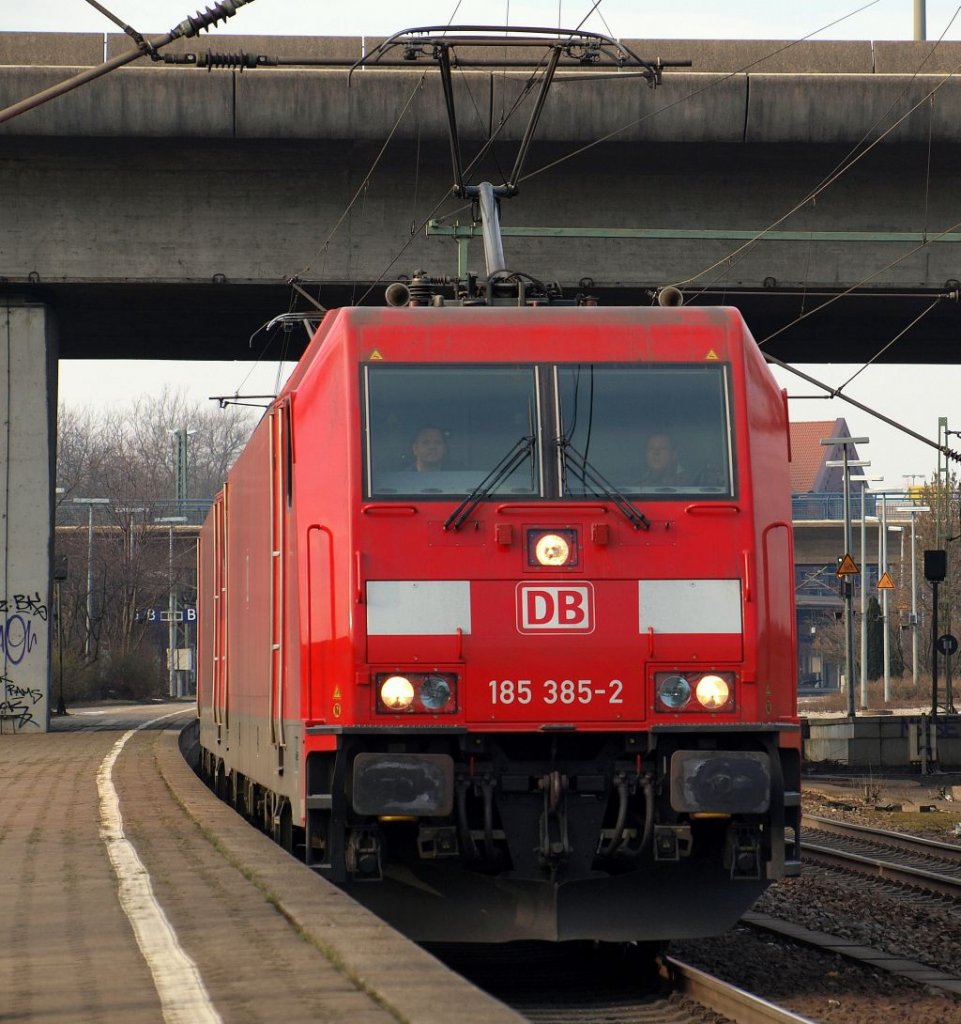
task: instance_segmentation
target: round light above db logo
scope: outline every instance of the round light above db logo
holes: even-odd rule
[[[566,564],[570,556],[570,546],[564,538],[556,534],[545,534],[538,539],[535,545],[535,556],[539,564],[547,566],[562,566]]]
[[[541,528],[528,530],[527,539],[528,564],[533,567],[556,568],[572,567],[578,565],[577,550],[577,537],[575,529],[551,529]]]

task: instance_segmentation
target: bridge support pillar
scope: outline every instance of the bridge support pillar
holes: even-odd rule
[[[52,515],[56,435],[56,338],[51,314],[44,305],[4,298],[0,303],[0,732],[46,731],[49,727],[51,642],[53,619],[51,603]]]

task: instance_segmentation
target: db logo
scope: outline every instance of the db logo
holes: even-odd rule
[[[593,589],[591,584],[574,585],[566,584],[520,584],[516,586],[517,629],[521,632],[567,632],[590,633],[594,630]]]

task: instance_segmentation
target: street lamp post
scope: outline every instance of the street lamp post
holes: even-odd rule
[[[170,697],[179,697],[175,664],[176,634],[176,599],[174,569],[174,524],[186,522],[186,516],[156,518],[154,522],[168,524],[169,530],[168,571],[168,693]]]
[[[68,578],[68,565],[66,556],[59,556],[54,563],[53,577],[55,588],[58,653],[59,694],[58,699],[57,714],[62,716],[67,714],[64,693],[64,666],[62,604],[62,583]]]
[[[889,592],[890,586],[882,588],[882,598],[881,602],[882,612],[883,640],[883,691],[885,703],[891,699],[890,686],[890,638],[889,621]],[[889,529],[899,533],[903,529],[899,526],[888,527],[886,515],[886,495],[882,495],[882,528],[883,572],[888,573],[888,535]]]
[[[883,666],[883,697],[886,703],[889,698],[889,685],[890,662],[887,589],[883,589],[881,593],[881,602]],[[879,574],[879,586],[883,575],[887,570],[888,561],[887,550],[886,494],[881,494],[881,513],[880,520],[881,526],[879,560],[880,565]]]
[[[878,493],[881,502],[879,515],[870,518],[878,523],[878,557],[877,562],[878,586],[881,590],[879,601],[881,612],[883,656],[883,697],[885,701],[890,700],[890,639],[888,625],[888,591],[892,584],[881,585],[888,570],[887,542],[889,530],[902,531],[900,526],[888,527],[886,514],[887,510],[887,493]]]
[[[860,608],[861,625],[860,634],[860,710],[867,711],[869,702],[867,675],[867,625],[866,612],[867,574],[865,570],[866,562],[866,517],[865,500],[866,484],[870,482],[879,482],[884,480],[882,476],[869,477],[862,475],[850,477],[851,481],[861,483],[860,545],[861,551]],[[863,464],[870,465],[870,461]]]
[[[910,513],[911,539],[911,618],[910,622],[912,635],[912,682],[916,693],[918,685],[918,625],[917,602],[917,574],[916,553],[915,518],[917,514],[931,512],[930,506],[904,506],[895,508],[896,513]]]
[[[85,646],[85,657],[90,658],[92,643],[91,645],[93,613],[93,570],[92,566],[93,546],[93,505],[105,505],[110,503],[110,498],[74,498],[72,503],[88,505],[88,543],[87,566],[86,617]]]
[[[869,438],[832,437],[820,440],[821,445],[827,447],[839,446],[842,451],[842,459],[840,465],[843,471],[844,525],[844,537],[845,555],[850,557],[851,547],[850,483],[850,467],[865,463],[851,461],[848,457],[848,446],[869,443]],[[845,575],[842,583],[845,606],[846,662],[846,678],[848,713],[852,719],[855,715],[854,671],[853,585]],[[839,465],[838,463],[826,462],[826,466]]]

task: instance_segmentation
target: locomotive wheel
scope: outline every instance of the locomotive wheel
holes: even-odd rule
[[[279,813],[279,820],[275,825],[273,832],[273,839],[287,852],[293,854],[295,850],[295,830],[293,824],[291,807],[289,801],[284,800]]]
[[[247,785],[245,776],[238,772],[231,773],[231,803],[235,810],[242,815],[246,815],[246,793]]]

